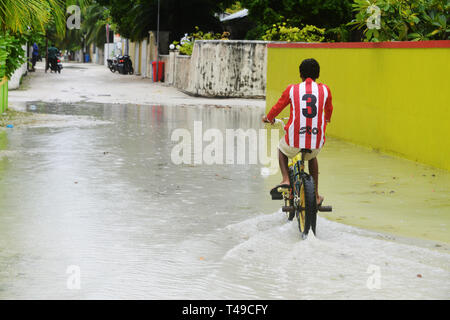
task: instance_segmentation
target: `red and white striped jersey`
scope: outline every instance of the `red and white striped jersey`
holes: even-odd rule
[[[324,84],[320,83],[318,84],[309,77],[304,82],[288,86],[275,106],[274,105],[266,117],[271,121],[290,103],[290,117],[288,122],[285,127],[286,134],[285,137],[286,142],[289,146],[297,148],[318,149],[322,147],[325,141],[325,132],[327,123],[331,120],[332,109],[333,110],[331,93],[328,87]]]

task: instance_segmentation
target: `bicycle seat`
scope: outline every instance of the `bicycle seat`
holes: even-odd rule
[[[304,148],[299,151],[302,153],[304,152],[305,153],[312,153],[312,150],[310,149],[306,149]]]

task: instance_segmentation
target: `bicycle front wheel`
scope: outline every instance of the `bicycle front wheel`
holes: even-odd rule
[[[302,181],[299,192],[299,206],[296,212],[296,218],[297,216],[299,230],[303,239],[307,237],[310,229],[312,229],[315,235],[316,231],[317,207],[316,201],[315,188],[313,177],[306,175],[302,177]]]

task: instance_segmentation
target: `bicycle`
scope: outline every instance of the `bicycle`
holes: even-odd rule
[[[298,222],[298,226],[302,239],[306,239],[311,228],[315,236],[316,234],[317,212],[332,212],[332,206],[317,205],[316,198],[315,185],[313,177],[304,171],[305,166],[304,162],[305,154],[313,152],[309,149],[301,149],[300,153],[293,158],[289,163],[289,170],[290,188],[278,187],[275,193],[273,188],[271,192],[272,200],[284,200],[284,206],[282,206],[282,211],[288,213],[288,220],[291,221],[296,218]],[[281,119],[275,119],[275,122],[285,124]]]

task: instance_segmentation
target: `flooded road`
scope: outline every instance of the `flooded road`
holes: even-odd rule
[[[194,121],[202,121],[203,129],[216,128],[220,130],[260,128],[261,108],[178,107],[87,104],[28,104],[29,111],[61,115],[58,119],[8,131],[0,167],[0,299],[237,299],[448,299],[450,295],[450,255],[447,250],[438,250],[413,243],[394,241],[392,236],[356,228],[320,217],[318,221],[318,235],[301,242],[295,221],[290,224],[278,209],[281,203],[269,200],[268,192],[279,176],[261,176],[261,165],[173,164],[171,133],[178,128],[192,129]],[[356,170],[354,181],[362,179],[358,168],[346,168],[337,159],[354,147],[329,138],[324,156],[334,160],[321,162],[321,189],[343,219],[357,206],[365,206],[375,214],[377,208],[361,201],[371,192],[377,197],[393,188],[400,194],[401,186],[391,186],[390,172],[373,173],[372,185],[346,197],[344,188],[330,187],[339,183],[331,172],[342,169],[350,181],[352,170]],[[444,215],[434,230],[448,236],[448,196],[442,195],[448,188],[448,174],[439,173],[439,188],[437,215]],[[379,190],[379,185],[388,185],[386,190]],[[79,277],[73,282],[73,269]],[[373,158],[368,157],[367,163],[374,164]]]

